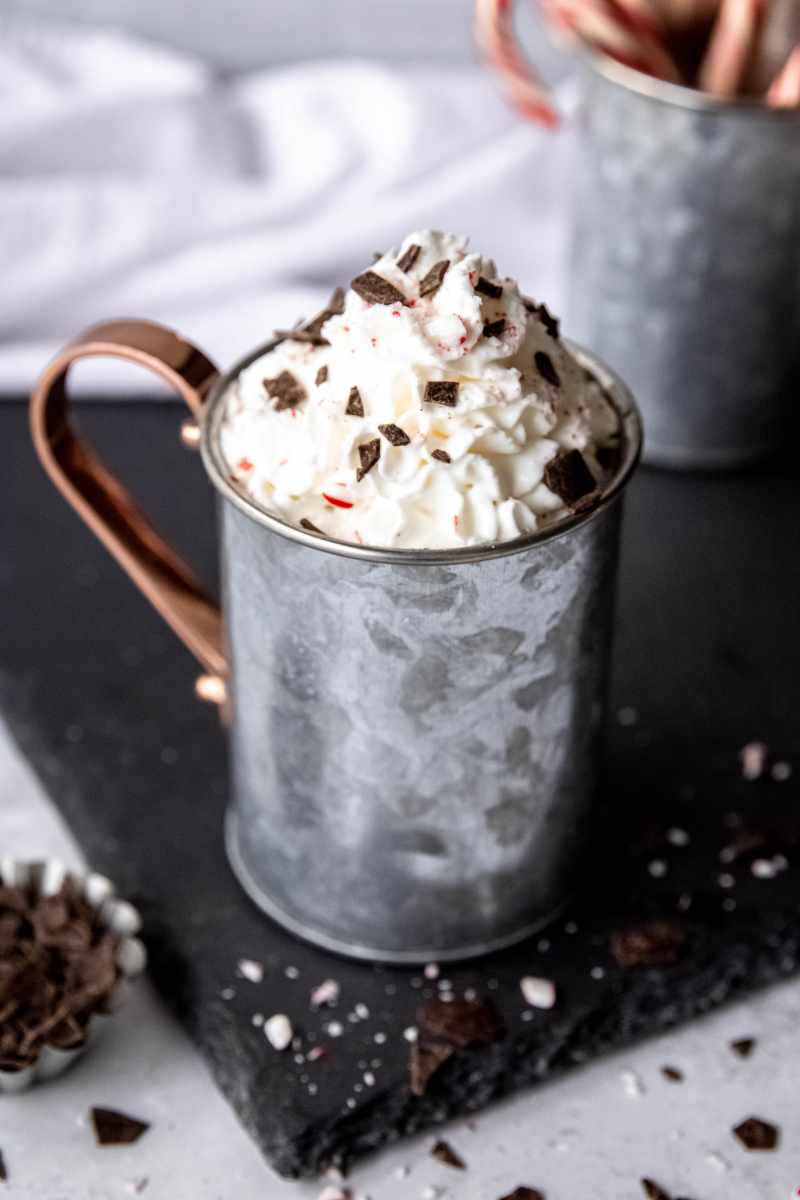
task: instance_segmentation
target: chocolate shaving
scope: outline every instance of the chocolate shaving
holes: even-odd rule
[[[458,1050],[463,1050],[474,1044],[486,1044],[497,1039],[502,1031],[493,1009],[480,1001],[454,1000],[449,1002],[433,999],[417,1010],[418,1040],[412,1045],[410,1059],[410,1085],[413,1095],[424,1095],[432,1075]]]
[[[546,466],[543,475],[543,483],[567,505],[573,506],[583,497],[595,490],[596,482],[579,450],[560,451]]]
[[[301,527],[309,531],[322,536],[325,536],[321,530],[317,527],[307,518],[301,518],[299,523]]]
[[[329,345],[329,341],[317,333],[306,327],[300,326],[291,330],[284,330],[276,329],[274,332],[276,337],[281,341],[294,341],[308,344],[320,347]]]
[[[432,1156],[445,1165],[457,1169],[462,1170],[466,1169],[466,1164],[457,1152],[451,1147],[449,1143],[443,1140],[438,1140],[431,1149]]]
[[[396,262],[398,269],[407,274],[413,267],[416,263],[421,252],[421,248],[418,244],[413,244],[408,247],[400,258]]]
[[[367,271],[352,279],[351,286],[360,297],[369,303],[387,305],[404,302],[405,297],[394,285],[373,271]]]
[[[776,1126],[762,1119],[755,1117],[750,1117],[732,1129],[734,1135],[748,1151],[771,1151],[775,1149],[779,1141],[780,1131]]]
[[[441,449],[435,449],[432,453],[431,457],[437,460],[448,464],[452,462],[450,455],[445,451]]]
[[[664,1065],[661,1069],[662,1076],[670,1082],[677,1083],[683,1082],[684,1078],[683,1072],[676,1068]]]
[[[484,277],[480,275],[474,289],[475,291],[493,299],[499,299],[503,293],[503,287],[488,280]]]
[[[357,469],[356,476],[357,482],[360,482],[364,477],[377,463],[380,457],[380,440],[376,438],[366,443],[358,445],[358,450],[361,466]]]
[[[413,1095],[422,1096],[425,1092],[430,1079],[444,1062],[454,1054],[454,1048],[443,1044],[422,1044],[418,1042],[413,1044],[411,1048],[409,1068],[410,1072],[410,1088]]]
[[[543,378],[555,387],[560,387],[561,382],[558,374],[550,356],[544,351],[539,350],[535,353],[534,358],[535,366]]]
[[[537,316],[545,328],[547,333],[553,338],[557,340],[559,336],[560,325],[559,320],[550,313],[545,304],[537,304],[526,297],[523,302],[527,312],[531,313]]]
[[[354,386],[350,390],[347,405],[345,411],[346,415],[361,417],[365,417],[363,403],[358,387]]]
[[[742,1038],[730,1042],[730,1049],[741,1058],[745,1059],[750,1057],[752,1053],[756,1043],[754,1038]]]
[[[90,1115],[94,1130],[97,1144],[101,1146],[114,1145],[127,1145],[135,1143],[149,1128],[149,1123],[127,1115],[116,1110],[99,1107],[91,1107]]]
[[[450,407],[455,407],[458,399],[459,386],[458,382],[444,381],[431,381],[426,384],[423,398],[424,402],[441,404]]]
[[[671,1196],[667,1192],[651,1179],[642,1177],[641,1181],[642,1189],[648,1200],[671,1200]]]
[[[499,1199],[501,1200],[545,1200],[544,1194],[538,1190],[525,1185],[521,1185],[514,1189],[514,1191]]]
[[[599,465],[605,470],[611,472],[617,469],[619,465],[621,457],[621,451],[619,445],[613,445],[599,446],[595,452],[595,456]]]
[[[326,307],[304,325],[301,321],[293,330],[275,330],[276,336],[282,340],[293,340],[319,346],[329,345],[328,340],[321,335],[322,327],[329,318],[343,312],[345,296],[343,288],[337,288],[334,292]]]
[[[410,438],[399,426],[390,423],[377,426],[380,432],[393,446],[401,446],[410,444]]]
[[[430,269],[420,282],[419,289],[419,296],[423,297],[435,294],[441,285],[448,270],[450,265],[449,260],[441,260]]]
[[[263,385],[268,394],[274,401],[273,409],[278,412],[293,408],[300,404],[306,397],[305,389],[290,371],[284,370],[275,378],[263,380]]]
[[[319,386],[327,381],[329,373],[329,369],[327,365],[324,365],[319,368],[315,378],[315,385]]]
[[[676,962],[680,956],[686,940],[686,933],[681,927],[664,920],[653,920],[618,931],[612,934],[610,945],[611,952],[617,964],[623,968],[668,966]]]
[[[0,1182],[8,1182],[8,1175],[3,1154],[0,1150]]]
[[[483,336],[488,338],[493,337],[498,337],[502,335],[506,326],[506,322],[505,318],[499,318],[493,321],[485,323],[483,327]]]

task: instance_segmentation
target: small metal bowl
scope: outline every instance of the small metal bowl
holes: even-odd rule
[[[13,1071],[0,1069],[0,1093],[15,1094],[25,1090],[35,1083],[48,1080],[60,1074],[80,1056],[97,1037],[99,1024],[105,1016],[113,1016],[124,1001],[128,981],[144,971],[147,959],[145,946],[137,936],[141,926],[141,917],[132,904],[117,897],[114,886],[108,878],[96,873],[82,873],[68,869],[56,859],[32,862],[9,857],[0,857],[0,884],[9,887],[35,887],[41,897],[56,894],[66,879],[71,879],[90,906],[96,910],[105,926],[120,937],[115,959],[121,976],[108,1001],[109,1014],[94,1014],[90,1021],[85,1040],[79,1046],[64,1050],[45,1045],[35,1062],[27,1067]]]

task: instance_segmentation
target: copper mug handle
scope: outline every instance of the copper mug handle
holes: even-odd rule
[[[165,380],[187,404],[196,418],[200,417],[208,390],[218,377],[218,370],[202,352],[170,329],[151,322],[123,320],[93,326],[67,345],[44,370],[30,398],[30,425],[35,450],[52,481],[175,632],[199,660],[207,674],[199,679],[196,690],[201,697],[223,703],[227,668],[220,608],[205,592],[188,564],[165,542],[122,484],[105,468],[90,446],[77,435],[70,424],[67,379],[70,367],[80,359],[99,356],[120,358],[146,367]]]

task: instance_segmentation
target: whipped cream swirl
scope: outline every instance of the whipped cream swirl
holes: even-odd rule
[[[559,338],[557,323],[544,308],[521,295],[515,280],[499,278],[493,261],[470,252],[465,238],[437,231],[414,232],[355,279],[343,299],[339,296],[322,318],[284,336],[278,344],[243,370],[225,395],[219,442],[232,478],[260,507],[292,524],[348,542],[384,547],[437,549],[505,541],[553,523],[600,493],[620,434],[618,416],[598,383],[586,373]]]

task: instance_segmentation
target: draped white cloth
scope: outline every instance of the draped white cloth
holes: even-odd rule
[[[526,289],[558,311],[563,301],[564,219],[570,140],[566,133],[549,134],[519,117],[502,101],[492,77],[481,66],[391,66],[365,61],[318,61],[221,80],[200,62],[111,30],[64,26],[0,17],[0,393],[23,392],[59,344],[89,323],[113,316],[146,316],[177,327],[223,365],[267,337],[271,330],[312,312],[333,284],[348,280],[377,251],[397,243],[409,229],[432,225],[470,234],[474,246],[495,257],[502,272],[518,276]],[[148,384],[98,365],[88,386],[128,390]]]

